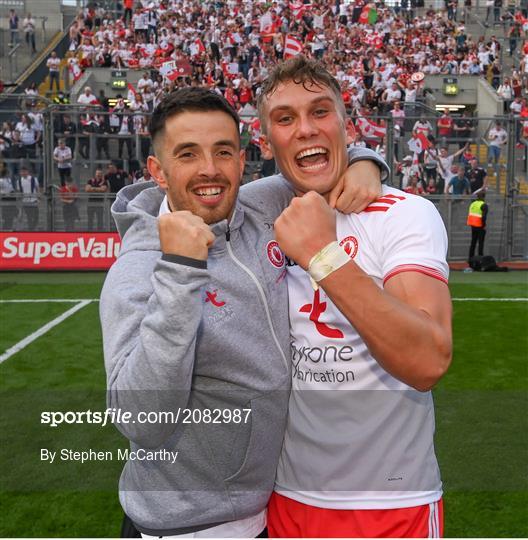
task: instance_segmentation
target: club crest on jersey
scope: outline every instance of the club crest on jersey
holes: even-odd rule
[[[282,268],[284,265],[285,259],[284,255],[276,241],[269,241],[266,247],[267,255],[268,259],[273,266],[277,268]]]
[[[353,259],[356,255],[358,250],[358,243],[357,239],[353,236],[347,236],[340,241],[339,246],[342,246],[347,254]]]

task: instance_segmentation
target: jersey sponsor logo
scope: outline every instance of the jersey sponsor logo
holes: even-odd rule
[[[353,382],[356,378],[354,371],[350,369],[341,370],[338,363],[352,361],[355,353],[353,347],[347,345],[340,347],[329,345],[322,347],[312,347],[304,346],[298,347],[292,344],[292,360],[293,368],[291,378],[311,383],[336,383]],[[337,370],[334,369],[328,364],[336,366]]]
[[[325,337],[333,339],[340,339],[344,338],[344,334],[339,329],[333,328],[319,320],[320,316],[326,311],[327,303],[320,301],[320,289],[314,292],[313,304],[304,304],[298,311],[302,313],[309,313],[309,320],[313,322],[318,333]]]
[[[225,301],[219,300],[217,298],[218,293],[216,289],[212,292],[207,291],[205,292],[206,296],[205,303],[210,302],[213,306],[217,307],[221,307],[225,305],[226,303]]]
[[[273,266],[277,268],[282,268],[284,265],[285,259],[284,255],[276,241],[271,241],[267,244],[266,248],[268,259]]]
[[[339,246],[342,246],[347,254],[352,260],[356,256],[358,249],[358,240],[353,236],[347,236],[340,241]]]

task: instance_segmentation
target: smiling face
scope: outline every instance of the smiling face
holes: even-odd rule
[[[303,85],[292,81],[279,84],[275,90],[265,98],[261,119],[265,124],[265,133],[261,138],[261,145],[264,157],[268,159],[274,157],[281,172],[292,184],[298,196],[312,189],[323,195],[330,192],[346,169],[348,163],[346,145],[354,140],[354,131],[351,123],[347,126],[343,104],[329,87],[308,82]]]
[[[190,111],[177,114],[168,118],[163,131],[156,138],[154,144],[156,156],[149,156],[147,163],[148,170],[157,183],[166,191],[172,210],[187,210],[203,218],[206,223],[211,224],[230,217],[233,210],[244,168],[245,160],[244,151],[240,149],[239,136],[235,122],[229,115],[221,111]]]

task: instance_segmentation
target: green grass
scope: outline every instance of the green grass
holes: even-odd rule
[[[0,365],[1,402],[0,425],[1,440],[0,449],[0,537],[118,537],[122,514],[117,497],[117,483],[123,463],[115,462],[45,464],[40,461],[39,448],[109,449],[126,446],[126,442],[113,427],[67,426],[52,428],[40,424],[40,412],[44,410],[103,410],[105,406],[105,379],[97,303],[91,303]],[[509,302],[454,302],[454,360],[451,369],[435,391],[437,426],[436,448],[445,485],[446,536],[467,537],[528,537],[528,304]],[[0,273],[0,299],[44,298],[98,298],[105,274],[96,273],[16,274]],[[63,303],[48,304],[0,304],[0,353],[74,305]],[[452,274],[450,287],[454,297],[528,297],[528,273],[511,272],[506,274]]]

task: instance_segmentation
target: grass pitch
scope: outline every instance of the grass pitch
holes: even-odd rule
[[[460,537],[528,537],[528,483],[527,474],[528,440],[528,302],[505,300],[528,297],[527,272],[512,272],[507,274],[452,274],[450,287],[454,299],[493,298],[500,300],[454,300],[454,360],[451,369],[435,390],[437,426],[436,448],[445,485],[445,535]],[[127,443],[113,427],[63,425],[55,428],[39,424],[42,410],[105,410],[105,380],[97,302],[91,302],[0,364],[1,395],[0,443],[0,537],[118,537],[122,513],[117,498],[117,485],[122,462],[71,463],[47,463],[40,460],[40,448],[96,448],[102,450],[127,447]],[[18,274],[0,274],[0,300],[43,299],[96,299],[99,295],[105,274]],[[70,302],[4,303],[0,304],[0,355],[75,305]]]

